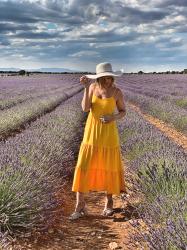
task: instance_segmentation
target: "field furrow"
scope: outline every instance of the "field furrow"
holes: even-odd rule
[[[6,110],[19,104],[22,103],[32,100],[36,98],[40,98],[61,92],[61,93],[65,90],[67,90],[76,87],[76,85],[72,85],[74,86],[66,87],[68,86],[54,88],[52,91],[51,89],[49,90],[47,89],[45,94],[44,90],[36,91],[35,89],[35,93],[31,94],[30,92],[28,95],[26,93],[25,95],[21,94],[21,96],[17,96],[9,98],[4,97],[3,99],[0,99],[0,110]]]
[[[36,98],[32,100],[22,104],[16,105],[16,106],[4,111],[0,112],[0,139],[5,139],[10,136],[20,131],[25,128],[26,124],[32,121],[33,121],[46,113],[51,111],[59,105],[68,98],[80,91],[83,87],[79,86],[72,89],[64,89],[63,92],[53,94],[42,97]]]
[[[172,127],[168,124],[152,116],[142,112],[140,108],[132,103],[129,103],[130,106],[140,114],[144,117],[144,119],[148,121],[153,125],[159,129],[161,131],[167,136],[183,148],[187,151],[187,137],[183,134],[179,132],[174,128]]]
[[[142,111],[143,112],[148,114],[165,122],[175,127],[176,130],[183,133],[185,135],[187,135],[187,111],[178,107],[176,107],[173,105],[164,101],[153,98],[138,94],[134,94],[132,91],[124,90],[123,89],[126,101],[127,101],[137,106],[139,106]]]

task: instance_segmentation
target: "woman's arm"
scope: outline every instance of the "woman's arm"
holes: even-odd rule
[[[83,98],[81,104],[82,108],[84,112],[88,112],[89,111],[91,107],[91,103],[93,91],[93,85],[95,84],[89,84],[91,85],[86,85],[84,88],[84,93]]]
[[[119,113],[113,115],[115,121],[116,120],[123,118],[126,114],[126,107],[124,101],[124,96],[121,90],[119,89],[118,88],[118,93],[117,98],[118,96],[116,103],[117,108],[119,112]]]

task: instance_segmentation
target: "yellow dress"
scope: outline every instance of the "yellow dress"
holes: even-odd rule
[[[99,120],[100,116],[114,113],[116,106],[116,102],[114,96],[102,99],[93,94],[92,97],[92,106],[88,115],[85,126],[83,139],[80,146],[77,163],[75,168],[72,189],[72,191],[78,192],[82,192],[86,193],[90,191],[107,191],[108,194],[114,194],[118,195],[122,192],[126,192],[124,177],[124,166],[121,153],[120,143],[118,130],[117,126],[116,121],[105,123]]]

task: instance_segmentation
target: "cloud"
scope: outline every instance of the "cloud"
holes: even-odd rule
[[[176,0],[178,1],[172,0],[164,0],[166,1],[161,1],[156,5],[159,7],[165,7],[176,6],[174,7],[178,6],[187,7],[187,1],[185,0]]]
[[[25,25],[23,24],[17,25],[13,23],[3,22],[1,22],[0,25],[0,33],[15,32],[19,30],[24,31],[32,30],[33,28],[33,27],[29,25]],[[36,28],[37,30],[37,27]]]
[[[85,49],[84,51],[80,51],[73,54],[69,54],[70,57],[100,57],[100,54],[96,51],[87,50],[87,52]]]
[[[25,65],[25,62],[29,60],[32,65],[36,62],[37,64],[50,64],[56,66],[63,62],[63,67],[70,65],[73,69],[77,65],[78,70],[81,66],[89,67],[85,70],[95,70],[95,64],[101,61],[113,61],[123,69],[125,63],[134,67],[135,63],[140,64],[145,67],[151,63],[159,68],[161,63],[168,63],[172,57],[172,62],[182,60],[184,65],[187,54],[186,50],[187,38],[186,34],[187,28],[186,24],[187,20],[187,3],[183,0],[176,1],[168,0],[164,1],[158,0],[102,0],[104,1],[96,0],[27,0],[5,0],[0,2],[0,38],[1,58],[2,68],[9,59],[10,65],[13,61],[10,58],[16,58]]]
[[[35,39],[43,39],[52,38],[56,38],[58,35],[58,33],[54,32],[56,33],[40,32],[29,32],[25,31],[27,32],[20,32],[15,35],[11,36],[13,37],[20,38]]]
[[[10,44],[10,43],[7,38],[1,35],[0,36],[0,46],[9,46]]]

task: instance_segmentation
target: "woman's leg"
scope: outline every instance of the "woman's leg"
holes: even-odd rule
[[[87,209],[85,205],[86,205],[84,198],[84,193],[80,192],[77,192],[76,195],[76,204],[74,212],[69,216],[70,221],[71,220],[74,220],[79,218],[83,216],[83,214],[85,215],[89,214],[88,213]]]
[[[113,208],[113,203],[112,194],[108,194],[107,192],[106,197],[105,209],[106,208]]]
[[[76,195],[76,204],[75,211],[79,212],[81,209],[82,208],[85,206],[84,193],[80,192],[77,192]]]

